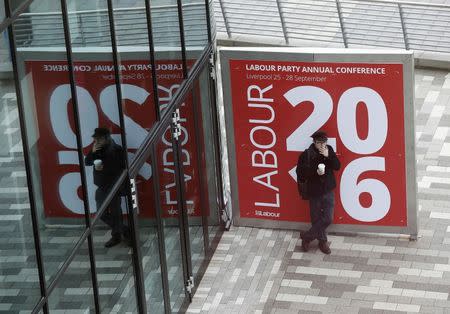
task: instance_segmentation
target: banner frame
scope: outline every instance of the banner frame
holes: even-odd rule
[[[259,218],[240,218],[239,196],[235,144],[230,71],[230,60],[292,61],[299,62],[331,62],[354,63],[394,63],[403,65],[404,122],[405,142],[405,166],[407,221],[406,226],[384,226],[345,224],[332,224],[327,230],[331,232],[345,232],[356,233],[360,232],[406,234],[413,240],[417,239],[418,227],[417,194],[415,146],[414,95],[414,59],[413,52],[404,50],[384,50],[325,48],[248,47],[220,47],[218,51],[220,63],[226,131],[231,192],[233,221],[235,226],[244,226],[277,229],[305,230],[309,228],[310,223],[257,219]]]

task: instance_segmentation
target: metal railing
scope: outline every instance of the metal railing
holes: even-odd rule
[[[217,31],[229,39],[243,40],[246,36],[273,39],[282,44],[293,46],[301,45],[306,41],[318,41],[344,47],[369,47],[400,48],[435,52],[450,53],[450,37],[445,32],[450,29],[450,5],[426,4],[414,2],[401,2],[381,0],[248,0],[244,2],[239,0],[215,0],[214,5]]]
[[[305,40],[327,43],[337,46],[352,47],[369,47],[402,48],[423,51],[450,53],[450,37],[445,33],[450,27],[450,5],[425,4],[413,2],[399,2],[382,0],[272,0],[211,0],[212,35],[216,31],[230,39],[241,40],[247,36],[263,37],[267,39],[276,39],[277,43],[293,46],[303,45]],[[57,12],[50,13],[23,13],[14,25],[18,47],[47,47],[64,46],[61,15]],[[69,12],[73,46],[110,46],[107,10],[81,11]],[[117,41],[119,45],[147,45],[145,12],[144,8],[114,9],[117,31]],[[154,46],[179,47],[179,33],[176,5],[152,7]],[[207,35],[205,25],[204,3],[198,2],[183,5],[184,19],[187,44],[191,46],[204,46]]]
[[[22,13],[13,25],[16,41],[18,47],[64,47],[64,35],[62,23],[62,17],[60,12],[48,12],[44,13]],[[106,9],[94,10],[68,12],[72,43],[73,47],[87,47],[91,46],[106,47],[111,45],[109,29],[108,13]],[[119,46],[148,46],[147,25],[144,6],[133,8],[122,8],[114,9],[117,42]],[[152,7],[152,15],[153,37],[155,47],[180,47],[179,24],[177,6],[177,5],[156,6]],[[183,15],[186,46],[204,47],[208,42],[206,22],[205,2],[199,2],[183,4]],[[215,29],[214,19],[211,28]],[[210,9],[213,13],[212,3]]]

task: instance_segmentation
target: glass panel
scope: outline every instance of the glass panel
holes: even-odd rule
[[[167,130],[161,139],[157,144],[157,163],[159,186],[159,193],[163,227],[164,227],[164,235],[169,284],[171,308],[172,312],[178,312],[186,296],[184,288],[184,269],[180,233],[177,196],[176,186],[175,171],[174,154],[171,142],[172,140],[170,127]]]
[[[96,267],[100,298],[99,299],[102,313],[110,313],[114,312],[125,313],[138,313],[137,306],[135,289],[133,272],[132,255],[132,250],[129,243],[122,242],[113,248],[109,249],[104,247],[105,241],[109,239],[109,228],[97,228],[94,232],[94,247]],[[125,197],[122,197],[123,204],[127,204]],[[120,194],[117,198],[120,200]]]
[[[117,3],[114,7],[114,19],[120,68],[121,72],[121,87],[123,112],[125,116],[128,152],[130,161],[135,152],[142,143],[148,134],[148,130],[152,127],[156,120],[157,113],[154,99],[153,80],[151,71],[150,56],[145,5],[145,0],[133,1],[133,5],[126,1]]]
[[[198,145],[201,157],[200,169],[202,174],[206,181],[203,186],[203,192],[205,200],[205,206],[206,210],[202,213],[207,217],[208,227],[209,245],[222,230],[220,223],[219,210],[219,192],[218,187],[220,183],[218,179],[220,174],[217,171],[217,167],[220,167],[220,153],[216,152],[218,135],[213,133],[218,129],[213,125],[216,123],[212,101],[214,101],[213,95],[211,95],[210,78],[207,65],[200,74],[198,86],[197,84],[194,90],[196,97],[195,103],[197,110],[195,115],[196,125],[201,131],[199,132]]]
[[[64,38],[62,25],[61,10],[58,1],[54,1],[47,19],[43,19],[46,14],[39,14],[40,18],[33,20],[33,33],[45,34],[40,27],[47,27],[50,22],[53,32],[47,35],[46,43],[35,40],[40,36],[34,36],[29,40],[21,40],[22,36],[21,29],[14,24],[13,29],[17,39],[18,51],[17,56],[19,77],[24,103],[25,119],[27,126],[28,149],[30,154],[32,178],[34,184],[42,247],[42,252],[47,279],[47,283],[51,283],[52,277],[69,254],[85,228],[84,209],[80,191],[81,179],[79,173],[79,166],[70,91],[65,50],[63,46],[55,47],[50,51],[47,44],[54,39],[57,46],[59,38]],[[34,16],[36,12],[32,10],[38,6],[30,6],[30,13],[24,17]],[[16,22],[19,26],[23,18],[21,14]],[[30,46],[34,46],[34,52],[26,48]],[[43,1],[35,1],[36,5]]]
[[[4,21],[5,17],[6,17],[4,4],[0,5],[0,23],[2,23]],[[7,33],[7,30],[5,30],[5,33]]]
[[[145,290],[147,298],[147,310],[151,313],[164,313],[164,302],[161,270],[156,215],[155,209],[156,207],[155,202],[159,195],[154,192],[154,185],[157,179],[152,175],[151,160],[149,159],[141,168],[138,175],[135,179],[137,191],[137,196],[139,211],[139,233],[142,257],[142,263],[143,267]]]
[[[78,251],[76,256],[62,276],[49,297],[48,303],[50,312],[59,310],[58,311],[65,313],[95,313],[93,289],[88,248],[87,241],[85,241]]]
[[[40,298],[40,292],[30,208],[22,145],[14,80],[10,78],[2,80],[0,87],[0,182],[0,310],[10,313],[19,312],[20,310],[31,311]]]
[[[12,71],[11,54],[10,55],[9,41],[8,30],[6,29],[1,33],[0,38],[0,71],[3,72],[7,73],[11,71]],[[4,19],[4,11],[0,11],[0,15],[1,13],[0,19]],[[0,8],[3,9],[3,5],[0,5]]]
[[[215,138],[213,132],[209,82],[208,67],[204,67],[199,80],[195,83],[192,91],[181,106],[181,118],[182,132],[179,142],[181,146],[184,177],[189,230],[189,238],[193,275],[196,276],[205,257],[205,244],[204,237],[208,232],[208,246],[216,236],[220,229],[218,213],[217,192],[217,176],[215,168]],[[208,231],[208,224],[212,225]]]
[[[164,109],[166,104],[171,100],[179,84],[183,79],[183,68],[181,49],[181,44],[177,4],[177,0],[161,0],[157,1],[151,1],[152,27],[154,41],[155,53],[156,71],[158,87],[158,93],[161,107],[160,110]]]
[[[189,60],[188,65],[189,69],[195,62],[201,54],[201,53],[208,43],[207,21],[205,0],[182,0],[182,6],[185,42],[186,50],[186,58]]]
[[[89,203],[91,212],[95,215],[109,193],[112,187],[125,168],[124,153],[120,136],[119,109],[114,78],[114,69],[112,59],[112,52],[108,13],[106,9],[84,11],[84,3],[74,0],[68,0],[69,14],[69,23],[71,35],[74,65],[74,74],[77,87],[77,93],[83,149],[85,156],[85,165]],[[103,239],[107,248],[116,245],[124,238],[128,237],[128,228],[121,213],[125,211],[123,202],[116,198],[103,214],[101,219],[110,229],[111,237]]]
[[[194,275],[196,274],[204,258],[204,250],[203,231],[202,216],[208,215],[209,211],[209,207],[207,202],[208,196],[207,180],[205,168],[205,152],[203,144],[203,139],[204,135],[201,127],[202,119],[198,104],[199,100],[198,84],[194,84],[195,91],[190,93],[181,107],[180,113],[182,130],[179,142],[182,151],[181,162],[183,166],[185,195],[186,195],[186,205],[188,217],[190,249],[191,253],[192,269]]]

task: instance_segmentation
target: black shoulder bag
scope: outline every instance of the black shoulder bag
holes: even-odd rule
[[[303,200],[307,200],[309,199],[308,188],[308,181],[306,178],[304,181],[300,181],[298,177],[297,179],[297,183],[298,189],[299,194]],[[306,156],[307,162],[307,167],[311,166],[310,165],[310,153],[308,148],[305,152],[308,155]]]

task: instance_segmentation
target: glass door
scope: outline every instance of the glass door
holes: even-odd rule
[[[156,134],[157,139],[148,158],[135,178],[139,208],[139,226],[145,278],[144,277],[148,311],[153,312],[178,312],[184,310],[188,304],[195,289],[195,279],[203,269],[213,241],[220,233],[220,221],[217,209],[218,205],[216,162],[214,144],[212,111],[208,85],[208,71],[206,66],[197,82],[180,107],[172,113],[172,119],[161,134]]]
[[[177,142],[179,152],[180,162],[181,189],[183,190],[183,224],[185,231],[186,250],[190,253],[187,257],[187,263],[189,271],[189,280],[192,288],[193,280],[205,258],[205,238],[204,219],[208,214],[209,210],[208,201],[208,192],[205,162],[205,150],[203,144],[203,129],[201,125],[202,116],[198,106],[198,85],[196,84],[193,92],[189,93],[180,108],[180,135]]]
[[[209,75],[209,67],[205,66],[196,82],[180,108],[180,117],[181,133],[178,143],[180,147],[180,164],[184,179],[182,183],[185,194],[186,218],[187,245],[190,251],[191,273],[195,279],[199,274],[209,256],[221,233],[222,227],[219,215],[220,202],[219,197],[220,193],[218,188],[220,174],[217,170],[219,161],[217,151],[218,146],[215,125],[213,104],[214,100],[211,94]]]

